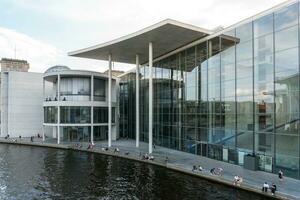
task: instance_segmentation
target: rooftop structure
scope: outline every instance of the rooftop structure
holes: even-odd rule
[[[1,71],[15,71],[28,72],[29,68],[29,64],[26,60],[10,59],[6,58],[2,58],[0,62],[1,66]]]

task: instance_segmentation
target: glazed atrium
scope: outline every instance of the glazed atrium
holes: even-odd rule
[[[120,76],[119,91],[119,137],[133,138],[138,146],[140,141],[148,142],[150,154],[153,144],[191,153],[242,166],[249,164],[247,156],[255,158],[258,170],[277,173],[279,169],[284,170],[286,175],[295,178],[300,179],[299,165],[300,161],[299,112],[299,94],[300,90],[299,69],[299,2],[294,0],[282,4],[224,29],[216,31],[211,31],[191,25],[168,19],[137,32],[109,42],[69,53],[70,56],[74,56],[108,61],[111,71],[111,62],[118,62],[135,64],[137,68]]]

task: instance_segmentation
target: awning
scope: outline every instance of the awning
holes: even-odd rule
[[[182,23],[171,19],[167,19],[158,23],[136,32],[128,35],[108,42],[83,49],[71,52],[67,55],[72,56],[86,58],[102,60],[108,60],[108,54],[112,54],[112,60],[116,62],[126,63],[131,64],[135,64],[136,60],[136,54],[140,55],[139,56],[140,64],[148,63],[148,46],[149,42],[153,42],[153,55],[154,59],[174,50],[185,45],[194,41],[202,38],[213,33],[211,31],[191,25]]]

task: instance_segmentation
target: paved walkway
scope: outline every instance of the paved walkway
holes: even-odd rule
[[[186,173],[200,176],[210,180],[224,183],[232,186],[234,176],[237,175],[243,177],[243,182],[241,188],[247,190],[262,193],[261,190],[262,185],[265,181],[270,184],[275,183],[278,189],[277,193],[277,197],[284,197],[290,199],[300,199],[300,180],[284,177],[284,181],[280,182],[277,175],[260,171],[253,171],[245,169],[243,167],[223,162],[192,154],[157,146],[153,151],[154,161],[145,161],[155,164]],[[102,148],[108,146],[106,141],[96,143],[93,152],[97,152],[105,154],[114,155],[121,157],[125,157],[137,160],[141,160],[141,156],[148,152],[148,144],[143,142],[140,143],[140,147],[136,149],[134,140],[120,140],[112,142],[112,147],[107,151],[103,151]],[[78,148],[72,143],[63,143],[59,145],[56,144],[56,140],[51,140],[49,139],[44,142],[40,139],[36,139],[31,144],[43,146],[47,146],[67,148]],[[220,167],[224,169],[222,176],[211,175],[209,171],[212,168],[216,168]],[[200,165],[205,169],[201,172],[192,172],[192,165]],[[23,143],[30,144],[30,139],[16,139],[18,143]],[[78,150],[86,150],[89,143],[81,143],[82,147]],[[121,150],[118,154],[114,153],[116,146]],[[0,142],[6,142],[8,141],[0,138]],[[166,164],[166,157],[168,157],[168,160]],[[10,141],[14,141],[14,139],[10,139]]]

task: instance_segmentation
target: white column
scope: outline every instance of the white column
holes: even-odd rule
[[[45,101],[45,78],[43,78],[43,101]]]
[[[58,102],[58,106],[57,119],[57,143],[60,144],[60,105],[59,107],[60,101],[60,74],[58,74],[57,89],[57,93],[58,97],[57,98]]]
[[[45,78],[43,78],[43,103],[45,100]],[[42,141],[45,141],[45,128],[43,124],[42,129]],[[43,108],[43,123],[45,123],[44,112],[45,112]]]
[[[42,129],[42,140],[44,143],[45,139],[45,128],[43,124]]]
[[[136,147],[139,147],[139,131],[140,133],[139,126],[139,76],[140,78],[139,73],[139,55],[136,55],[136,122],[135,120],[136,126]]]
[[[108,83],[109,83],[108,86],[108,147],[111,147],[111,138],[112,134],[111,129],[112,129],[111,125],[112,117],[112,108],[111,101],[112,97],[111,99],[112,82],[112,77],[111,73],[112,65],[112,58],[110,53],[108,56],[109,65],[108,76],[109,76]]]
[[[152,151],[153,136],[153,132],[152,134],[153,128],[153,76],[152,70],[153,64],[153,49],[152,42],[150,42],[149,45],[149,154],[151,154],[153,150]]]
[[[91,78],[91,105],[92,103],[91,110],[91,134],[90,139],[91,137],[91,143],[94,144],[94,139],[93,132],[94,134],[93,129],[93,123],[94,119],[93,115],[94,111],[93,112],[94,108],[93,110],[94,106],[94,75],[92,75]]]

